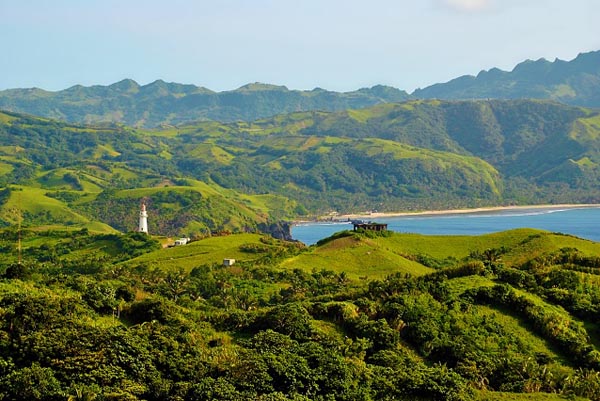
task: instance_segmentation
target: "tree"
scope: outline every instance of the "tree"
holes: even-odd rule
[[[38,363],[34,363],[29,367],[27,367],[13,371],[0,380],[0,386],[3,390],[0,394],[0,399],[17,401],[18,400],[38,400],[51,401],[64,399],[64,393],[61,389],[60,383],[54,376],[52,369],[41,367]]]

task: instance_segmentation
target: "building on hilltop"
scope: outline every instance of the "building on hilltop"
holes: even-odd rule
[[[353,221],[353,230],[355,231],[359,230],[380,231],[386,231],[388,225],[384,223],[365,222],[361,221]]]
[[[138,230],[139,232],[148,233],[148,224],[147,220],[148,214],[147,216],[146,206],[144,202],[142,202],[141,207],[141,209],[139,215],[139,226]]]

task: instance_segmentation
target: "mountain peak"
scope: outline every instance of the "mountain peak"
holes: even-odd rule
[[[550,67],[553,63],[544,58],[540,58],[534,61],[535,60],[528,59],[518,64],[513,68],[512,72],[532,71],[537,69]]]
[[[493,68],[488,71],[482,71],[476,76],[468,75],[457,78],[442,84],[435,84],[424,89],[414,91],[412,95],[421,98],[458,99],[509,98],[528,98],[547,99],[565,102],[574,105],[592,107],[600,107],[600,99],[597,94],[600,89],[600,51],[580,54],[570,62],[557,59],[551,62],[544,58],[540,58],[536,60],[526,60],[518,64],[509,72]]]
[[[240,87],[235,91],[290,91],[286,86],[282,86],[257,82],[253,83],[250,83]]]
[[[108,86],[108,88],[115,90],[124,92],[137,91],[140,87],[140,85],[135,81],[131,79],[124,79]]]

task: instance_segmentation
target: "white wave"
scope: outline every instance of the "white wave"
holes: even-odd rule
[[[348,225],[352,223],[350,222],[306,222],[308,223],[304,223],[294,224],[295,227],[303,227],[322,226],[327,226],[344,225]]]

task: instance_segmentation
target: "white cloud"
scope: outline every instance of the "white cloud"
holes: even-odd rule
[[[493,5],[491,0],[442,0],[446,5],[454,9],[459,11],[470,12],[475,12],[484,10],[489,8]]]

